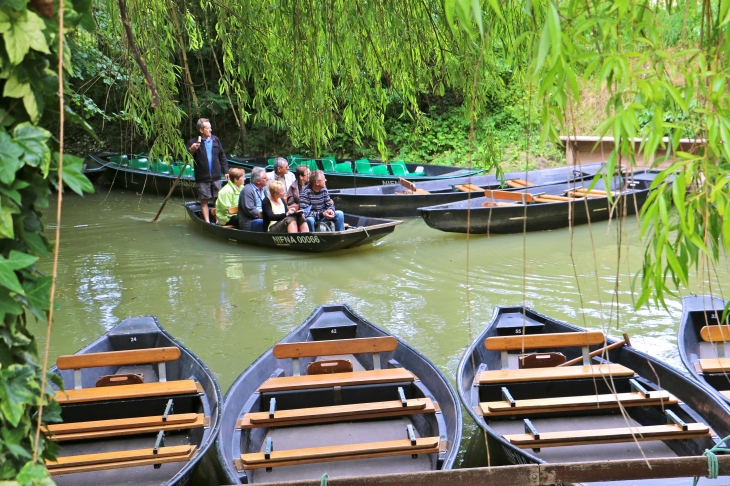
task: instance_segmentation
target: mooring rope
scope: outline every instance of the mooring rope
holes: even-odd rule
[[[719,447],[725,444],[726,441],[730,440],[730,435],[721,441],[712,448],[710,449],[706,449],[703,455],[707,456],[708,460],[708,473],[706,477],[710,479],[717,479],[719,472],[719,464],[715,452],[719,452],[730,453],[730,449],[726,447]],[[693,486],[696,486],[700,478],[699,476],[695,476]]]

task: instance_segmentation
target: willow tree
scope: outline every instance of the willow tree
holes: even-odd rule
[[[556,140],[559,134],[576,134],[573,120],[581,102],[581,86],[599,83],[610,93],[599,134],[613,136],[618,142],[608,161],[610,173],[619,165],[635,165],[634,137],[642,138],[641,150],[650,154],[661,146],[679,160],[662,174],[644,210],[642,231],[647,243],[640,279],[638,306],[652,299],[663,303],[664,294],[686,282],[693,267],[712,283],[712,268],[730,244],[730,198],[727,194],[730,147],[730,120],[727,103],[729,0],[686,2],[685,9],[699,12],[701,36],[680,50],[665,47],[658,15],[673,7],[673,1],[553,0],[418,0],[355,2],[343,0],[201,0],[200,4],[169,0],[128,0],[127,5],[135,38],[161,99],[158,109],[150,108],[150,92],[139,75],[130,76],[125,107],[142,134],[154,141],[151,152],[185,154],[179,129],[182,118],[197,116],[199,101],[191,79],[191,67],[205,46],[218,75],[220,94],[225,96],[242,131],[252,118],[287,131],[294,143],[320,150],[336,135],[339,126],[357,141],[372,136],[385,156],[383,113],[393,97],[404,107],[402,115],[419,123],[424,119],[417,102],[419,93],[441,94],[448,89],[464,94],[464,114],[473,122],[484,116],[487,97],[501,89],[504,81],[493,74],[497,65],[509,64],[513,76],[533,91],[545,140]],[[685,135],[706,140],[692,153],[679,151],[679,139]],[[118,18],[118,0],[100,0],[99,11],[108,18]],[[126,42],[120,24],[108,33],[121,46]],[[665,184],[669,173],[678,171],[674,185]],[[648,112],[653,122],[647,125],[639,122]]]

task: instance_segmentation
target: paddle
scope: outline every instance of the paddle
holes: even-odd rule
[[[155,223],[158,219],[162,212],[165,206],[183,175],[185,170],[188,165],[188,161],[185,162],[178,176],[173,183],[170,190],[168,194],[162,203],[160,208],[158,212],[151,222]]]
[[[605,351],[609,351],[616,348],[620,347],[624,345],[631,346],[628,334],[623,332],[623,340],[604,347],[594,351],[589,354],[590,358],[591,357],[597,356]],[[576,358],[559,365],[557,367],[569,366],[583,361],[583,356]]]

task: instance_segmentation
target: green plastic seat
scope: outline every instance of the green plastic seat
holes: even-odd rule
[[[147,158],[134,158],[130,160],[129,159],[129,164],[130,168],[143,170],[147,170],[149,166],[149,162]]]
[[[369,175],[373,174],[372,167],[368,159],[359,159],[355,161],[355,171],[359,174],[369,174]]]
[[[335,166],[335,172],[346,173],[352,173],[353,171],[351,163],[346,161],[346,162],[337,163]]]
[[[303,158],[301,154],[292,154],[294,155],[289,155],[285,157],[285,158],[290,165],[295,162],[299,164],[303,163],[299,160]],[[273,164],[273,159],[270,163],[268,164]]]
[[[306,162],[310,169],[310,171],[320,170],[320,168],[316,160],[307,160]]]
[[[321,159],[323,170],[329,172],[334,172],[336,163],[333,156],[332,158],[327,157]]]
[[[372,166],[372,174],[377,175],[390,175],[388,169],[387,165],[383,164],[380,164]]]
[[[274,161],[275,161],[276,157],[271,157],[273,158],[268,158],[267,161],[267,165],[273,165]]]
[[[185,170],[183,174],[183,177],[194,177],[194,168],[189,165],[188,165]],[[175,165],[171,167],[172,172],[175,176],[179,175],[182,168],[182,165]]]
[[[399,177],[408,177],[409,174],[404,165],[402,165],[395,163],[391,163],[390,165],[393,175]]]
[[[171,168],[169,165],[159,161],[151,162],[149,170],[153,172],[165,174],[170,174],[171,172]]]
[[[395,161],[390,163],[391,169],[394,175],[401,177],[414,176],[424,176],[425,174],[424,170],[409,172],[404,161]],[[402,173],[406,175],[400,173],[396,173],[396,166],[402,167]]]
[[[115,155],[109,157],[109,161],[116,164],[125,166],[128,165],[129,159],[127,155]]]

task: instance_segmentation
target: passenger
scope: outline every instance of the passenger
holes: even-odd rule
[[[237,207],[238,205],[241,189],[243,186],[245,178],[245,170],[238,168],[232,168],[229,170],[230,180],[220,191],[216,203],[216,212],[217,218],[221,225],[232,225],[236,228],[239,228],[238,219],[238,215],[231,215],[228,210],[232,207]]]
[[[308,186],[303,189],[300,194],[300,207],[305,210],[304,215],[312,230],[316,230],[316,224],[323,220],[332,221],[334,219],[335,231],[344,231],[344,215],[342,211],[336,210],[326,187],[326,180],[324,172],[320,170],[316,170],[311,173]]]
[[[286,192],[295,181],[295,176],[289,170],[289,165],[287,160],[281,157],[275,159],[273,164],[275,172],[267,173],[267,178],[269,183],[276,180],[284,183]]]
[[[301,165],[296,168],[296,182],[291,185],[287,192],[287,206],[299,208],[300,194],[303,188],[308,184],[310,175],[310,168],[304,165]]]
[[[252,227],[252,222],[259,220],[263,217],[262,208],[263,202],[266,198],[266,193],[265,189],[267,181],[265,169],[261,167],[256,167],[252,170],[250,183],[244,186],[244,188],[240,193],[238,204],[238,211],[239,229],[250,231],[263,231],[265,228]]]
[[[277,233],[281,233],[285,232],[289,233],[308,232],[308,228],[307,223],[302,213],[293,208],[288,208],[284,198],[286,193],[283,181],[272,181],[269,185],[269,197],[265,199],[262,206],[263,212],[264,227],[270,232]]]

